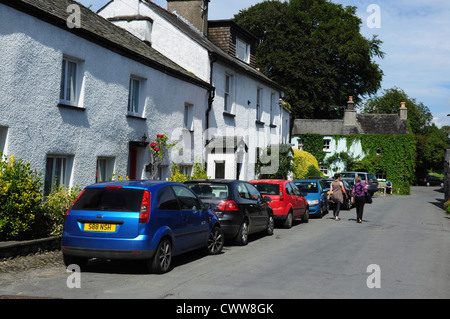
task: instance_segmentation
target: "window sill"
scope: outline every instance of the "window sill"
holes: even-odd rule
[[[254,122],[258,125],[265,125],[265,122],[264,122],[257,120]]]
[[[236,117],[236,115],[228,112],[226,111],[224,111],[223,114],[224,116],[234,118]]]
[[[147,120],[147,118],[138,116],[137,115],[127,114],[126,117],[128,118],[140,120],[145,121]]]
[[[58,103],[57,107],[62,108],[72,109],[73,110],[86,111],[86,108],[82,107],[80,107],[72,105],[62,103]]]

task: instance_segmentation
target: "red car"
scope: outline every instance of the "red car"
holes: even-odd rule
[[[304,196],[301,193],[293,181],[276,179],[265,179],[261,180],[254,180],[249,182],[254,185],[264,197],[267,196],[271,198],[271,202],[269,204],[273,211],[274,215],[274,220],[283,222],[283,226],[286,228],[291,228],[293,220],[297,220],[301,219],[303,222],[307,223],[309,219],[309,210],[308,203]]]

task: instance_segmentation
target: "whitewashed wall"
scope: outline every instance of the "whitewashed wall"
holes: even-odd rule
[[[193,104],[194,132],[202,132],[208,94],[207,90],[183,81],[124,57],[57,27],[0,4],[1,17],[0,22],[0,145],[7,154],[22,158],[39,172],[44,173],[47,155],[66,155],[72,157],[72,171],[70,175],[70,185],[84,186],[95,182],[97,157],[115,157],[114,173],[123,176],[127,174],[129,141],[140,141],[144,133],[151,141],[159,133],[171,134],[183,131],[184,107],[185,103]],[[79,108],[58,107],[60,91],[62,60],[65,55],[81,60],[80,95]],[[145,106],[142,114],[146,121],[127,117],[130,74],[144,78]],[[138,177],[144,178],[150,176],[144,170],[144,165],[150,161],[149,149],[142,149],[138,155]],[[202,154],[202,143],[195,143],[196,154]]]

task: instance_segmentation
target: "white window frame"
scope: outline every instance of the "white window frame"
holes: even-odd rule
[[[231,114],[234,114],[235,108],[234,110],[235,82],[235,76],[232,74],[227,72],[225,74],[223,87],[224,91],[224,112]]]
[[[61,104],[72,106],[79,106],[82,78],[82,62],[81,60],[66,56],[63,56],[61,68],[60,96],[59,99]],[[74,72],[69,72],[71,66],[75,68]]]
[[[54,190],[55,182],[58,187],[70,186],[70,179],[72,167],[73,157],[66,155],[47,155],[46,160],[45,174],[44,185],[44,195],[48,195],[52,191]],[[49,161],[52,161],[51,173],[48,170]],[[59,160],[60,173],[57,172]],[[49,179],[48,174],[51,174]],[[59,180],[56,178],[59,177]],[[50,185],[48,184],[50,181]]]
[[[98,183],[112,180],[114,171],[115,158],[113,157],[98,157],[97,159],[96,176],[96,183]]]
[[[331,139],[324,139],[323,142],[323,151],[327,152],[331,152]]]
[[[325,176],[328,176],[328,167],[324,165],[319,165],[319,170],[323,173],[324,173]]]
[[[4,126],[0,126],[0,156],[2,153],[6,153],[7,143],[8,131],[8,127]]]
[[[236,37],[236,57],[240,60],[246,63],[249,63],[250,61],[250,46],[249,44],[238,37]]]
[[[271,92],[270,103],[270,124],[274,124],[275,118],[275,110],[276,106],[275,97],[275,93]]]
[[[184,118],[183,120],[184,128],[192,132],[193,130],[193,121],[194,105],[186,102],[184,108]]]
[[[140,111],[141,106],[141,102],[142,80],[136,77],[132,76],[130,78],[129,85],[128,106],[128,114],[136,116],[138,116]]]
[[[257,87],[257,91],[256,106],[256,120],[261,122],[263,110],[263,88],[259,87]]]
[[[298,142],[298,148],[299,150],[303,150],[304,144],[303,146],[304,142],[303,139],[299,139],[297,140]]]

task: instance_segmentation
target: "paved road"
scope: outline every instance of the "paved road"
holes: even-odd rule
[[[288,230],[276,228],[272,237],[253,237],[246,247],[226,246],[223,254],[216,256],[206,256],[198,252],[175,258],[175,268],[165,275],[147,275],[140,263],[95,261],[90,263],[86,271],[81,273],[80,282],[81,288],[68,289],[67,284],[68,275],[63,267],[53,267],[20,273],[13,276],[0,275],[0,295],[18,295],[66,298],[258,298],[266,299],[281,298],[450,298],[450,220],[438,206],[443,200],[443,195],[437,188],[413,187],[411,196],[391,196],[374,198],[373,204],[366,205],[362,225],[355,222],[355,209],[341,212],[341,221],[334,221],[328,214],[322,219],[311,219],[308,224],[299,224]],[[380,284],[380,288],[368,288],[367,281],[371,284]],[[367,270],[373,264],[380,267]]]

